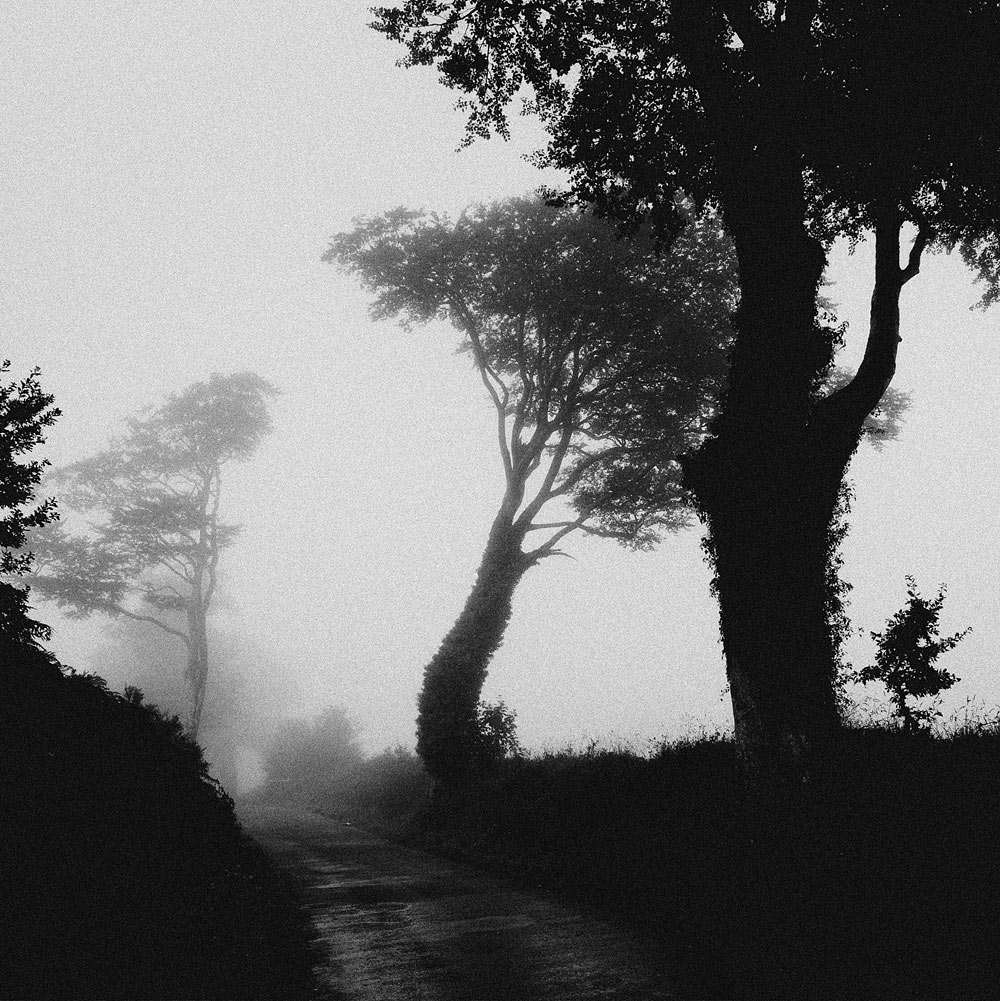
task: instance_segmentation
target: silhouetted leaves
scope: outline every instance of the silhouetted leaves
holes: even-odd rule
[[[958,677],[933,664],[944,653],[952,649],[971,631],[971,627],[948,637],[939,637],[939,619],[945,596],[944,586],[940,589],[936,598],[928,600],[919,596],[914,578],[907,576],[907,605],[890,617],[883,632],[871,632],[871,638],[877,642],[876,662],[860,670],[856,676],[860,682],[881,681],[889,691],[905,730],[911,732],[928,723],[936,713],[931,709],[913,707],[908,700],[936,695],[957,683]]]
[[[57,517],[52,498],[31,506],[48,461],[23,458],[44,440],[44,429],[52,425],[61,413],[52,406],[54,397],[43,392],[39,382],[39,372],[36,368],[23,381],[0,384],[0,575],[6,580],[0,580],[0,653],[6,644],[32,644],[49,636],[50,628],[29,618],[28,591],[15,582],[30,573],[34,564],[32,554],[24,549],[28,533],[47,525]],[[0,367],[0,378],[9,372],[10,361],[4,361]]]

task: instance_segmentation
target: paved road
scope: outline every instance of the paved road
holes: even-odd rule
[[[326,961],[320,973],[325,987],[346,1001],[658,1001],[675,997],[651,945],[640,943],[622,927],[514,888],[473,869],[394,845],[355,828],[316,815],[283,808],[259,807],[240,811],[246,827],[302,885]]]

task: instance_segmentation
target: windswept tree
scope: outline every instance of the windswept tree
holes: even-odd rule
[[[667,257],[655,255],[648,235],[621,241],[611,225],[575,210],[551,208],[535,197],[467,209],[457,220],[400,209],[359,223],[354,231],[337,236],[325,258],[356,274],[375,293],[372,314],[413,324],[446,318],[458,330],[494,410],[504,485],[473,588],[461,614],[426,669],[419,704],[417,749],[435,778],[457,781],[484,756],[477,713],[489,662],[502,640],[516,587],[527,569],[554,555],[572,531],[610,537],[635,547],[649,547],[665,532],[688,523],[676,457],[699,439],[724,377],[729,314],[735,304],[734,268],[726,237],[714,218],[697,219]]]
[[[684,461],[684,479],[707,526],[742,771],[751,787],[797,785],[816,770],[839,726],[828,594],[842,481],[867,417],[878,404],[896,369],[901,291],[918,274],[924,250],[958,248],[985,285],[984,303],[1000,298],[1000,191],[995,170],[1000,150],[1000,102],[981,99],[1000,89],[995,40],[1000,30],[1000,4],[979,0],[943,4],[936,0],[566,0],[557,4],[536,0],[408,0],[377,10],[376,28],[406,45],[411,64],[434,65],[470,111],[469,138],[506,130],[506,106],[526,86],[551,139],[540,160],[570,172],[571,195],[627,222],[649,217],[667,238],[681,228],[674,195],[682,189],[697,206],[719,208],[739,260],[740,297],[728,384],[710,435]],[[853,379],[834,393],[822,392],[822,377],[836,344],[831,326],[817,321],[817,292],[834,238],[876,240],[870,327],[864,360]]]
[[[25,379],[0,385],[0,574],[4,579],[0,581],[0,655],[9,645],[32,646],[50,637],[50,628],[30,618],[29,591],[17,582],[32,573],[32,558],[23,548],[28,534],[53,521],[56,517],[54,501],[50,498],[38,504],[33,500],[48,461],[24,457],[44,441],[44,430],[55,422],[61,412],[53,406],[53,397],[42,390],[36,368]],[[10,371],[10,361],[4,361],[0,366],[0,378]]]
[[[32,532],[27,542],[36,564],[28,580],[39,595],[80,618],[96,613],[137,620],[174,637],[184,646],[191,705],[189,732],[196,739],[202,715],[209,672],[208,616],[217,588],[221,553],[235,541],[239,529],[220,518],[224,467],[250,458],[272,427],[267,402],[277,391],[257,374],[244,372],[226,376],[216,374],[168,398],[164,404],[128,422],[128,431],[100,453],[56,471],[50,478],[62,508],[85,519],[85,528],[52,523]]]

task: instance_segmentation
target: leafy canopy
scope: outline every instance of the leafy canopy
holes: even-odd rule
[[[151,613],[176,613],[188,609],[194,588],[214,588],[214,571],[219,552],[232,544],[239,529],[218,520],[220,478],[223,465],[250,457],[272,426],[266,402],[277,390],[256,374],[245,372],[228,376],[216,375],[169,397],[165,403],[128,422],[128,432],[100,453],[58,470],[50,479],[65,507],[87,518],[87,530],[75,532],[55,524],[32,534],[30,544],[39,564],[31,580],[43,596],[66,609],[70,616],[84,617],[95,611],[143,618],[125,605],[134,596]],[[145,619],[166,627],[165,622],[145,615]]]
[[[374,294],[373,316],[399,318],[406,326],[447,319],[457,328],[496,409],[498,436],[511,505],[520,507],[528,477],[541,468],[539,492],[525,502],[521,525],[531,530],[540,507],[556,497],[569,500],[577,512],[570,520],[544,525],[558,530],[579,528],[638,545],[652,544],[659,530],[685,523],[676,457],[699,439],[724,379],[731,332],[727,319],[736,302],[735,267],[727,238],[714,216],[694,217],[669,254],[657,255],[648,231],[621,240],[613,226],[588,213],[545,205],[539,198],[522,198],[468,209],[457,219],[400,209],[358,223],[353,231],[336,236],[324,258],[357,275]]]
[[[468,138],[506,132],[506,108],[520,93],[530,93],[527,109],[540,115],[551,138],[539,161],[568,170],[574,195],[628,220],[650,215],[669,233],[682,229],[674,194],[683,189],[698,204],[731,207],[741,201],[741,179],[762,150],[770,150],[805,182],[811,231],[826,242],[839,235],[858,239],[887,205],[934,234],[933,247],[958,247],[984,284],[983,304],[1000,299],[1000,188],[995,181],[1000,139],[1000,102],[984,97],[1000,92],[1000,62],[995,57],[995,40],[1000,34],[1000,5],[991,0],[943,4],[938,0],[791,0],[771,4],[752,0],[490,0],[407,0],[376,10],[375,28],[407,46],[409,64],[436,65],[445,84],[466,94],[460,103],[469,110]],[[758,203],[743,210],[767,226],[769,207]]]

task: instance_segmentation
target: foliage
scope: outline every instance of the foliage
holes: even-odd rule
[[[95,613],[126,617],[155,627],[179,640],[187,652],[187,675],[192,701],[191,730],[196,735],[201,715],[208,672],[207,616],[215,596],[221,553],[235,542],[238,528],[220,520],[222,473],[227,464],[250,458],[272,427],[266,401],[277,391],[258,375],[247,372],[226,376],[216,375],[169,397],[163,404],[129,421],[127,434],[112,441],[106,450],[58,470],[49,478],[65,509],[87,519],[86,530],[75,530],[53,523],[33,531],[28,541],[37,564],[29,580],[40,596],[55,603],[72,617],[85,617]]]
[[[356,725],[340,706],[329,706],[311,721],[291,720],[274,735],[264,761],[265,774],[262,793],[265,798],[294,802],[331,809],[344,791],[350,777],[363,759]]]
[[[1000,202],[992,168],[1000,134],[1000,108],[983,108],[977,97],[999,81],[990,41],[1000,26],[1000,8],[975,0],[945,9],[935,0],[857,0],[819,3],[809,0],[775,4],[681,0],[666,6],[657,0],[602,4],[579,0],[554,5],[508,0],[483,5],[460,0],[408,0],[392,7],[377,7],[375,28],[407,46],[409,64],[436,65],[445,84],[467,94],[468,139],[506,131],[506,107],[525,86],[534,93],[527,107],[540,116],[552,140],[540,161],[569,170],[574,194],[633,221],[651,213],[667,232],[680,230],[674,194],[683,189],[698,205],[726,202],[741,152],[757,140],[780,141],[808,187],[809,224],[825,238],[860,235],[873,226],[876,207],[888,197],[915,223],[931,225],[941,246],[963,245],[967,260],[985,282],[988,301],[1000,294],[997,230]]]
[[[109,691],[101,678],[62,669],[48,654],[30,650],[0,659],[0,770],[5,778],[0,814],[5,846],[0,864],[0,894],[5,902],[4,950],[0,960],[0,996],[30,999],[69,997],[84,999],[225,999],[249,997],[282,1001],[312,996],[307,921],[285,885],[257,846],[240,832],[229,797],[209,775],[199,747],[186,737],[178,718],[164,716],[133,687],[119,695]]]
[[[662,532],[687,523],[676,457],[697,441],[724,381],[731,331],[727,320],[736,303],[736,271],[728,240],[714,217],[690,218],[687,228],[668,255],[657,255],[649,232],[622,241],[611,226],[586,213],[548,206],[535,197],[467,208],[458,219],[398,209],[373,219],[357,220],[355,230],[337,235],[324,258],[356,274],[374,292],[373,317],[399,317],[405,326],[446,318],[456,327],[497,412],[497,430],[512,519],[527,531],[548,532],[549,539],[532,551],[536,559],[552,554],[567,533],[577,530],[610,537],[639,548],[651,546]],[[568,499],[577,514],[546,523],[536,517],[544,505]],[[524,496],[530,476],[537,471],[540,484],[533,496]]]
[[[521,756],[525,753],[517,738],[516,725],[516,712],[506,706],[502,699],[494,703],[480,701],[478,708],[478,719],[481,754],[486,765],[493,765],[510,758]]]
[[[1000,5],[978,0],[944,6],[934,0],[796,0],[769,4],[738,0],[641,0],[604,3],[576,0],[553,5],[526,0],[409,0],[377,10],[376,28],[406,46],[409,63],[436,66],[446,84],[466,94],[470,137],[504,130],[507,105],[524,86],[550,137],[539,161],[569,172],[568,199],[591,204],[634,228],[647,221],[665,242],[683,231],[682,203],[720,211],[740,262],[740,300],[725,392],[706,439],[683,458],[684,483],[707,524],[743,774],[753,787],[804,777],[839,725],[833,688],[836,649],[835,520],[843,476],[866,422],[896,371],[901,289],[919,273],[923,250],[959,248],[985,286],[984,304],[1000,296],[1000,190],[994,178],[1000,143],[1000,106],[982,107],[977,95],[1000,87],[1000,69],[992,41],[1000,28]],[[838,236],[857,241],[873,231],[876,245],[871,321],[864,359],[853,379],[832,394],[817,393],[836,346],[836,332],[818,313],[818,294],[830,245]],[[914,236],[905,265],[900,265],[901,233]]]
[[[862,682],[881,681],[889,691],[904,730],[910,733],[928,725],[933,717],[941,714],[931,709],[911,706],[907,700],[934,696],[955,684],[959,679],[948,671],[933,665],[943,653],[952,649],[971,631],[971,627],[945,638],[939,637],[939,619],[946,592],[942,585],[936,598],[929,600],[919,596],[914,578],[907,575],[907,604],[887,620],[885,630],[870,633],[877,646],[875,662],[857,672],[857,680]]]
[[[397,745],[363,761],[354,771],[346,795],[329,805],[329,811],[387,832],[398,833],[410,827],[426,810],[431,797],[432,782],[422,761],[413,751]]]
[[[36,368],[23,381],[0,384],[0,577],[0,639],[3,643],[32,644],[49,638],[50,628],[29,618],[28,591],[15,582],[31,572],[33,562],[32,555],[24,550],[27,535],[56,519],[55,503],[51,498],[32,506],[32,501],[47,464],[47,460],[27,460],[20,458],[44,441],[44,429],[52,425],[61,413],[52,406],[54,397],[43,392],[39,382],[39,372]],[[0,367],[0,377],[9,373],[10,361],[4,361]]]

